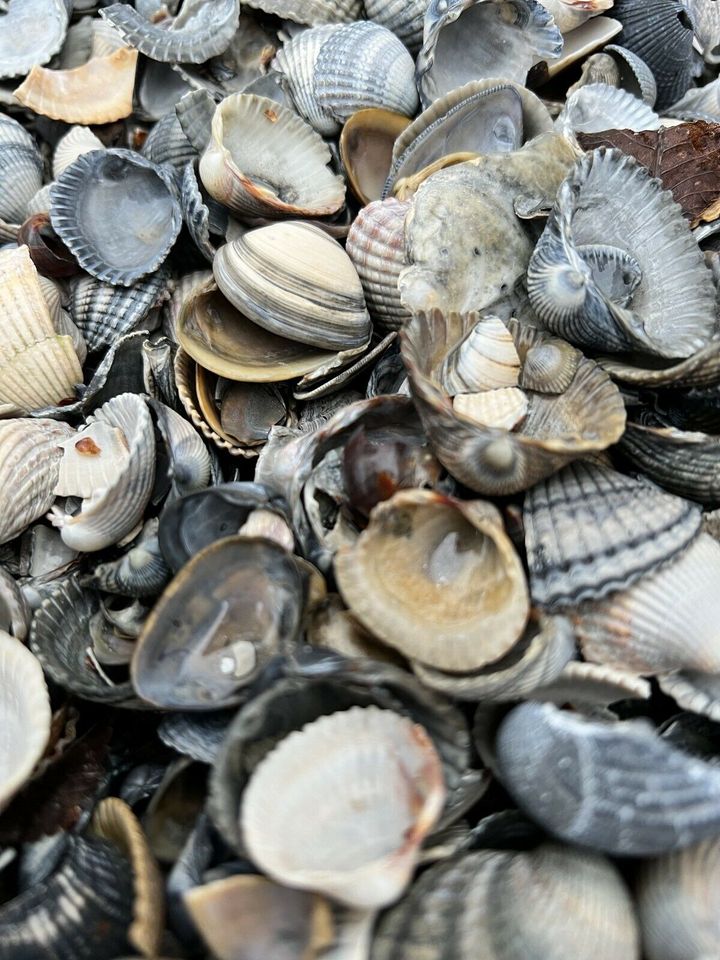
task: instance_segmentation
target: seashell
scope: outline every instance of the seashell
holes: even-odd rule
[[[512,709],[500,723],[496,744],[498,777],[521,807],[549,832],[571,842],[619,856],[653,856],[696,843],[717,833],[720,820],[720,771],[667,743],[644,721],[602,723],[561,711],[550,704],[524,703]]]
[[[712,341],[688,358],[680,361],[668,361],[658,364],[655,357],[633,357],[634,363],[629,363],[627,359],[606,356],[598,359],[602,367],[615,379],[634,386],[677,389],[688,387],[710,387],[720,383],[720,339]]]
[[[422,45],[425,8],[425,0],[365,0],[364,6],[367,18],[385,27],[397,36],[413,54],[417,53]]]
[[[405,116],[414,116],[418,104],[414,66],[411,56],[398,38],[379,24],[369,21],[358,21],[350,24],[315,27],[301,33],[282,46],[271,66],[286,77],[292,98],[300,115],[325,137],[337,133],[342,123],[360,109],[375,107],[393,111]]]
[[[600,148],[584,156],[561,186],[555,206],[529,264],[527,282],[531,305],[549,329],[574,343],[606,351],[636,350],[667,357],[687,357],[707,344],[715,326],[714,287],[700,251],[679,208],[657,180],[650,177],[646,169],[619,151]],[[630,290],[630,304],[626,307],[626,290]],[[604,250],[592,249],[599,240]],[[632,237],[632,249],[628,251],[628,237]]]
[[[398,283],[399,274],[406,264],[404,225],[409,202],[388,198],[382,201],[374,201],[363,208],[353,222],[347,238],[346,249],[360,277],[368,310],[376,326],[381,330],[398,329],[410,316],[410,311],[402,305]]]
[[[53,154],[53,176],[56,180],[78,157],[93,150],[104,149],[104,143],[86,126],[74,126],[59,139]]]
[[[211,212],[198,182],[192,162],[188,162],[183,169],[180,191],[180,196],[183,218],[198,249],[211,263],[214,258],[216,249],[211,239]],[[223,213],[223,218],[227,225],[227,211],[219,204],[208,198],[208,202]],[[219,233],[224,234],[226,229]]]
[[[657,572],[645,576],[629,588],[597,602],[583,605],[575,615],[576,633],[586,659],[653,675],[684,669],[708,673],[720,673],[720,638],[718,634],[718,612],[713,601],[714,594],[706,588],[720,572],[720,546],[708,533],[700,533],[690,547],[675,561]]]
[[[159,547],[157,518],[152,518],[146,522],[141,533],[130,549],[118,559],[97,565],[90,574],[80,579],[81,586],[92,587],[103,592],[129,597],[155,596],[161,591],[169,579],[171,574]]]
[[[453,410],[451,401],[437,382],[436,372],[447,355],[478,323],[478,314],[443,314],[439,311],[416,314],[400,333],[401,352],[408,371],[411,393],[436,456],[455,477],[471,489],[484,494],[503,495],[524,489],[576,458],[607,448],[619,438],[624,428],[625,413],[619,391],[595,364],[578,354],[573,379],[563,392],[555,395],[546,391],[528,393],[528,414],[519,431],[509,432],[481,426]],[[528,355],[531,349],[546,342],[545,334],[510,321],[518,356]]]
[[[380,640],[416,661],[447,671],[473,671],[504,656],[520,637],[529,613],[527,586],[520,561],[503,529],[499,512],[483,501],[457,501],[428,490],[405,490],[378,504],[372,512],[368,526],[353,545],[341,548],[335,556],[335,572],[340,592],[356,618]],[[391,579],[385,573],[391,568],[394,572]]]
[[[51,225],[49,214],[41,213],[29,216],[20,227],[15,238],[20,245],[26,246],[33,262],[41,273],[52,278],[64,278],[76,275],[79,271],[79,267],[74,257],[58,237]]]
[[[687,0],[686,5],[689,9],[694,27],[694,38],[701,48],[703,57],[706,63],[716,65],[720,62],[720,12],[715,4],[715,0]]]
[[[563,39],[550,14],[537,0],[455,0],[451,3],[435,0],[426,7],[423,45],[417,59],[417,75],[423,108],[471,80],[498,77],[524,85],[530,68],[539,61],[557,59],[562,51]]]
[[[213,263],[215,279],[222,293],[250,320],[278,336],[330,350],[358,347],[367,343],[371,329],[360,280],[350,259],[339,244],[315,226],[298,222],[287,222],[262,227],[220,248]],[[278,263],[285,265],[278,271]]]
[[[645,102],[649,107],[653,107],[657,98],[657,85],[652,71],[640,57],[620,45],[608,44],[600,53],[594,54],[582,63],[581,78],[567,90],[570,95],[585,85],[602,84],[620,88]],[[575,109],[580,110],[580,102]],[[584,105],[587,109],[588,104],[586,100]]]
[[[505,324],[498,317],[488,316],[478,320],[461,340],[446,355],[436,372],[436,378],[446,393],[450,395],[516,386],[518,382],[520,361],[512,334]]]
[[[270,540],[232,536],[215,541],[192,557],[167,587],[145,623],[132,660],[132,675],[134,687],[143,700],[170,709],[214,709],[242,702],[242,690],[252,682],[273,656],[290,652],[299,632],[304,601],[302,573],[290,554]],[[197,582],[205,584],[202,592],[197,592]]]
[[[47,511],[53,502],[61,454],[58,443],[73,435],[73,429],[63,423],[47,419],[9,419],[0,421],[0,487],[3,491],[3,508],[0,514],[0,543],[5,543],[15,537]]]
[[[432,865],[416,880],[404,898],[382,916],[375,933],[371,954],[372,960],[440,960],[448,951],[455,960],[474,960],[480,942],[487,960],[563,960],[571,956],[591,956],[596,960],[639,960],[639,938],[631,898],[615,865],[591,852],[545,842],[532,851],[482,850],[461,853]]]
[[[568,0],[539,0],[552,16],[556,26],[564,34],[570,32],[594,16],[612,8],[613,0]]]
[[[286,401],[277,387],[272,385],[230,382],[217,378],[198,366],[196,370],[196,389],[200,408],[205,419],[220,436],[250,451],[264,444],[273,425],[286,421],[287,409]]]
[[[174,712],[165,714],[158,728],[158,736],[164,744],[184,756],[209,765],[213,763],[222,743],[229,724],[237,711],[230,707],[226,710],[202,712]]]
[[[138,111],[151,120],[160,120],[168,111],[173,110],[183,97],[192,90],[190,84],[169,64],[149,59],[145,61],[137,92]]]
[[[293,112],[266,98],[247,94],[233,94],[217,106],[213,120],[211,139],[200,161],[200,176],[205,187],[212,196],[243,218],[266,217],[276,219],[308,216],[325,216],[336,212],[345,204],[344,182],[327,168],[332,156],[319,135]]]
[[[393,146],[397,138],[411,122],[409,118],[388,110],[369,108],[355,112],[344,124],[339,142],[340,154],[350,186],[361,204],[365,205],[382,197],[385,183],[392,161]]]
[[[584,661],[571,660],[565,666],[560,674],[551,682],[535,688],[527,695],[530,699],[562,705],[572,704],[581,709],[591,706],[607,706],[620,700],[635,699],[649,699],[651,694],[650,684],[636,673],[626,670]]]
[[[212,470],[211,458],[203,441],[186,419],[165,404],[155,400],[149,400],[150,405],[155,415],[158,428],[164,441],[169,462],[168,475],[172,481],[173,495],[182,496],[205,488],[210,482]]]
[[[116,3],[100,9],[100,14],[114,26],[128,44],[150,59],[169,62],[203,63],[211,57],[221,54],[229,45],[238,27],[240,7],[239,0],[213,0],[213,2],[187,4],[168,28],[151,23],[127,3]]]
[[[684,670],[657,677],[660,688],[665,695],[671,697],[681,709],[689,711],[707,718],[715,722],[720,721],[720,675],[691,670]]]
[[[700,528],[700,512],[696,505],[662,491],[644,478],[632,478],[588,461],[577,461],[559,473],[537,484],[527,492],[523,512],[526,546],[532,597],[539,606],[552,610],[588,600],[599,600],[615,591],[626,589],[681,555],[697,536]]]
[[[548,338],[527,349],[523,357],[519,377],[519,386],[525,389],[548,394],[557,394],[565,392],[572,383],[580,361],[580,353],[565,341]]]
[[[503,387],[475,393],[459,394],[453,398],[453,407],[458,413],[483,426],[508,430],[512,430],[524,421],[530,405],[525,394],[515,387]]]
[[[154,125],[142,147],[142,155],[156,165],[169,164],[178,172],[182,172],[187,164],[194,161],[197,156],[197,152],[187,137],[173,108],[167,113]]]
[[[143,276],[156,270],[165,259],[181,228],[182,220],[171,174],[132,151],[121,149],[109,149],[102,151],[93,151],[78,158],[55,183],[51,191],[51,219],[54,228],[85,270],[98,279],[115,285],[130,286]],[[106,229],[108,218],[112,219],[113,231],[109,234]]]
[[[160,270],[137,281],[131,286],[114,286],[90,276],[81,276],[73,286],[70,309],[72,318],[80,329],[91,352],[105,349],[120,336],[142,327],[148,329],[154,326],[148,314],[162,301],[167,288],[168,276],[164,271]]]
[[[523,143],[553,129],[550,114],[539,98],[519,84],[491,78],[484,80],[473,80],[437,99],[426,109],[397,137],[393,151],[393,161],[383,195],[387,195],[401,178],[414,174],[442,158],[455,153],[472,152],[476,154],[504,153],[519,149]]]
[[[3,693],[0,709],[5,740],[0,759],[2,770],[2,786],[0,790],[0,809],[6,808],[11,799],[30,777],[33,770],[45,751],[50,734],[51,714],[49,695],[40,664],[33,654],[17,639],[0,630],[0,683]]]
[[[419,846],[441,814],[445,796],[441,762],[430,738],[422,727],[395,713],[371,707],[359,707],[322,717],[287,737],[257,767],[243,796],[241,820],[244,841],[253,860],[273,879],[297,888],[319,891],[354,908],[367,909],[386,905],[397,898],[409,881],[417,859]],[[298,816],[307,824],[307,830],[298,833],[296,826]],[[348,858],[349,845],[354,855]]]
[[[43,168],[42,158],[34,142],[21,125],[10,118],[0,114],[0,218],[10,223],[22,223],[29,213],[29,205],[41,187]]]
[[[362,12],[362,0],[252,0],[247,6],[299,23],[314,26],[327,23],[350,22],[357,20]]]
[[[176,116],[188,140],[199,154],[203,152],[210,141],[212,129],[212,123],[216,108],[216,102],[206,90],[194,90],[181,98],[175,105]]]
[[[657,109],[662,110],[676,102],[691,86],[693,66],[692,51],[694,24],[686,6],[678,0],[615,0],[613,7],[613,17],[622,23],[623,31],[619,38],[620,43],[647,63],[654,75],[657,85]]]
[[[3,568],[0,571],[0,630],[22,641],[26,641],[31,614],[29,607],[21,590],[13,576]]]
[[[125,393],[114,397],[97,409],[87,422],[87,428],[76,435],[72,447],[79,457],[98,465],[88,486],[66,487],[66,495],[82,496],[86,489],[92,491],[84,499],[79,512],[72,516],[55,507],[49,516],[54,526],[60,528],[63,541],[69,546],[82,551],[91,552],[116,544],[135,529],[142,517],[151,495],[155,476],[155,441],[151,418],[145,402],[139,395]],[[125,452],[124,458],[117,457],[115,445],[107,444],[109,434]],[[108,470],[107,477],[101,477],[100,463]],[[69,454],[66,446],[64,457]]]
[[[593,82],[582,86],[569,94],[561,112],[555,123],[555,128],[569,138],[577,132],[589,133],[612,129],[649,130],[659,130],[661,123],[660,118],[649,105],[630,92],[603,82]]]
[[[14,92],[14,96],[26,107],[42,115],[68,123],[86,125],[107,123],[127,117],[132,111],[132,100],[138,52],[123,46],[107,56],[93,57],[83,65],[70,70],[52,70],[35,65],[23,82]]]
[[[47,63],[60,49],[66,36],[70,11],[63,0],[10,0],[4,5],[0,35],[0,78],[23,76],[37,64]],[[37,28],[41,23],[42,29]]]

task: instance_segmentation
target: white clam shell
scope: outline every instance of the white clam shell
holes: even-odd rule
[[[499,317],[488,316],[480,320],[447,356],[437,374],[437,378],[446,392],[450,395],[514,387],[518,384],[520,369],[520,360],[512,334]]]
[[[440,816],[445,796],[441,762],[424,728],[391,711],[359,707],[325,716],[286,737],[257,767],[243,796],[241,819],[244,841],[253,860],[272,878],[291,886],[318,891],[356,908],[382,907],[396,899],[407,884],[417,860],[419,845]]]
[[[130,455],[125,435],[122,430],[103,421],[98,421],[85,428],[59,446],[63,451],[55,494],[62,497],[72,496],[85,499],[91,497],[96,489],[107,487],[126,466]]]
[[[586,85],[571,93],[555,123],[557,130],[570,138],[574,132],[597,132],[610,129],[657,130],[660,126],[660,118],[646,103],[624,90],[600,82]]]

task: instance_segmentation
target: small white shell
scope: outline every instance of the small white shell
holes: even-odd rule
[[[0,31],[0,78],[23,76],[36,64],[45,63],[60,50],[67,30],[70,5],[65,5],[64,0],[12,0],[3,6],[2,27]]]
[[[555,126],[558,131],[571,138],[574,132],[597,132],[610,129],[657,130],[660,126],[660,117],[644,102],[626,91],[606,84],[597,83],[584,85],[570,95],[556,121]]]
[[[57,496],[64,497],[71,496],[86,499],[92,496],[95,490],[108,487],[125,467],[130,456],[125,435],[122,430],[103,421],[98,421],[91,424],[60,445],[63,455],[60,463],[58,481],[54,492]]]
[[[446,393],[450,395],[517,386],[520,372],[520,359],[511,333],[503,321],[496,317],[489,316],[481,319],[444,360],[437,377]]]
[[[77,125],[72,127],[58,142],[53,155],[53,178],[58,178],[66,168],[72,164],[79,156],[97,149],[105,149],[104,145],[94,133],[87,127]]]

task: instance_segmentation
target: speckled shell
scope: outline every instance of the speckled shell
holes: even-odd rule
[[[23,76],[37,64],[45,63],[60,50],[66,34],[69,17],[68,8],[64,0],[10,0],[3,14],[0,35],[0,78]]]
[[[583,600],[599,599],[615,591],[625,589],[681,555],[698,535],[702,516],[697,505],[666,493],[644,478],[633,478],[588,461],[578,461],[527,491],[523,511],[532,600],[545,608],[554,609],[571,606]]]
[[[139,280],[129,287],[114,286],[90,276],[83,276],[74,284],[70,308],[71,316],[81,331],[90,351],[97,351],[106,348],[120,336],[139,328],[151,329],[158,324],[149,317],[151,310],[160,304],[164,297],[168,282],[168,275],[161,270]]]
[[[720,770],[679,750],[658,736],[646,721],[604,722],[589,720],[547,704],[525,703],[514,708],[500,723],[496,744],[497,776],[522,809],[551,833],[573,843],[619,856],[649,856],[688,846],[718,833],[720,826]]]

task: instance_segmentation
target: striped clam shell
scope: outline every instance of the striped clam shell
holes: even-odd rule
[[[368,19],[380,24],[397,36],[413,54],[417,54],[423,42],[424,14],[427,4],[425,0],[365,0],[365,11]]]
[[[223,53],[230,43],[238,27],[240,11],[240,0],[214,0],[203,5],[190,4],[187,17],[183,17],[183,12],[175,19],[169,29],[151,23],[127,3],[116,3],[100,9],[100,14],[120,32],[126,43],[151,59],[167,62],[203,63],[210,58]]]
[[[131,286],[114,286],[90,276],[83,276],[73,285],[70,309],[72,318],[84,336],[89,352],[98,351],[106,348],[120,336],[140,328],[151,329],[149,313],[162,302],[166,294],[169,280],[168,274],[162,269],[137,281]]]
[[[588,461],[578,461],[533,487],[526,492],[523,514],[532,599],[543,608],[555,610],[586,600],[600,599],[615,591],[624,589],[683,554],[699,533],[702,513],[697,505],[666,493],[644,478],[633,478]]]
[[[299,23],[314,26],[330,23],[351,22],[356,20],[361,16],[363,8],[362,0],[249,0],[246,6]]]
[[[380,329],[398,330],[411,314],[402,304],[398,284],[399,273],[406,266],[404,226],[405,219],[410,203],[392,198],[384,200],[373,201],[361,210],[351,226],[346,243],[346,250],[354,264],[361,281],[368,309],[375,325]]]
[[[63,0],[10,0],[4,6],[0,36],[0,79],[23,76],[37,64],[44,64],[59,51],[65,38],[69,18],[68,7]]]

